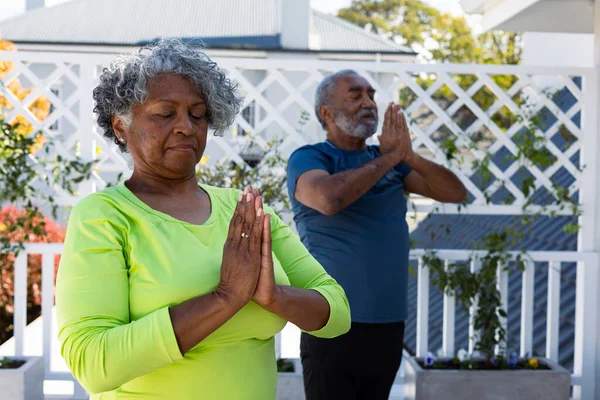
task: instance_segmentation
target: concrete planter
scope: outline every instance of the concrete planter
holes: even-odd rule
[[[302,367],[300,359],[292,359],[295,371],[291,372],[279,373],[279,380],[277,388],[277,400],[305,400],[304,386],[303,382]]]
[[[539,358],[540,364],[545,364],[552,368],[551,370],[501,370],[497,371],[433,370],[424,370],[413,357],[407,357],[405,365],[404,400],[474,399],[483,400],[496,400],[500,399],[523,400],[541,399],[556,400],[568,400],[570,396],[570,385],[571,377],[569,371],[549,360]]]
[[[0,369],[0,400],[44,400],[43,386],[44,378],[44,365],[43,358],[39,357],[26,357],[6,357],[12,360],[23,360],[27,363],[16,369]]]

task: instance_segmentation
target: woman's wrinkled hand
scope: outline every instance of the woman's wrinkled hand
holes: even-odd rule
[[[263,233],[265,217],[260,198],[247,188],[240,197],[230,223],[228,235],[223,250],[220,281],[216,289],[216,293],[228,301],[242,307],[252,299],[255,293],[261,270],[263,238]]]
[[[274,270],[272,252],[270,215],[265,213],[263,227],[261,246],[261,260],[259,277],[255,292],[252,299],[256,303],[263,308],[268,310],[277,300],[279,287],[275,283]],[[254,193],[257,197],[258,201],[256,204],[257,210],[262,209],[262,199],[255,189]]]

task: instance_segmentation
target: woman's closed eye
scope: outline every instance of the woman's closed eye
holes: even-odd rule
[[[158,111],[160,112],[155,112],[151,114],[154,116],[163,119],[169,119],[175,117],[177,113],[173,111]],[[193,112],[188,112],[189,118],[197,120],[201,120],[206,117],[206,113],[202,111],[191,111]]]
[[[176,114],[172,113],[157,113],[159,114],[154,114],[158,117],[167,119],[172,117]],[[206,116],[203,114],[189,114],[191,118],[199,120],[203,119]]]
[[[154,115],[161,118],[169,118],[175,115],[173,112],[162,112],[160,113],[155,113]]]

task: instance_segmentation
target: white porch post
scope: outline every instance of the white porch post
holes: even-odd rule
[[[583,139],[581,149],[581,163],[584,168],[581,182],[580,197],[584,215],[580,218],[579,251],[592,252],[600,251],[600,189],[598,178],[600,171],[600,116],[597,111],[600,97],[600,0],[597,0],[595,6],[594,69],[584,80],[584,108],[582,124]],[[583,385],[575,388],[573,393],[574,399],[593,399],[600,400],[599,384],[600,380],[600,342],[596,338],[600,328],[600,307],[598,292],[599,275],[598,271],[599,265],[595,263],[578,263],[577,276],[576,327],[575,346],[574,374],[581,376],[580,380]]]
[[[596,138],[594,157],[595,166],[594,181],[595,201],[594,205],[595,215],[594,221],[595,227],[593,238],[594,242],[590,244],[595,252],[600,252],[600,212],[598,209],[600,205],[600,186],[598,183],[598,175],[600,171],[600,115],[597,111],[600,103],[600,0],[596,0],[595,4],[594,45],[594,49],[595,101],[594,105],[596,122],[595,128]],[[594,389],[594,395],[596,400],[600,400],[600,340],[596,339]],[[600,296],[597,296],[595,303],[596,305],[596,329],[594,333],[594,339],[600,331]],[[590,288],[596,293],[598,292],[598,287],[600,272],[598,271],[600,265],[595,265],[594,288]]]

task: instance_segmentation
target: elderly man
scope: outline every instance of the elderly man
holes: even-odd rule
[[[312,254],[346,291],[352,313],[352,325],[349,333],[336,339],[321,339],[302,334],[301,351],[307,400],[359,399],[372,400],[387,399],[401,361],[405,319],[407,314],[407,280],[409,249],[409,233],[406,221],[406,193],[415,193],[442,202],[463,202],[466,198],[466,189],[456,175],[447,169],[423,158],[413,151],[407,123],[399,107],[392,103],[387,106],[379,146],[367,145],[365,141],[376,132],[378,125],[377,105],[374,100],[375,91],[366,79],[349,69],[327,76],[317,88],[315,110],[318,120],[327,132],[327,141],[305,146],[293,152],[288,165],[288,188],[297,227],[302,241]]]

